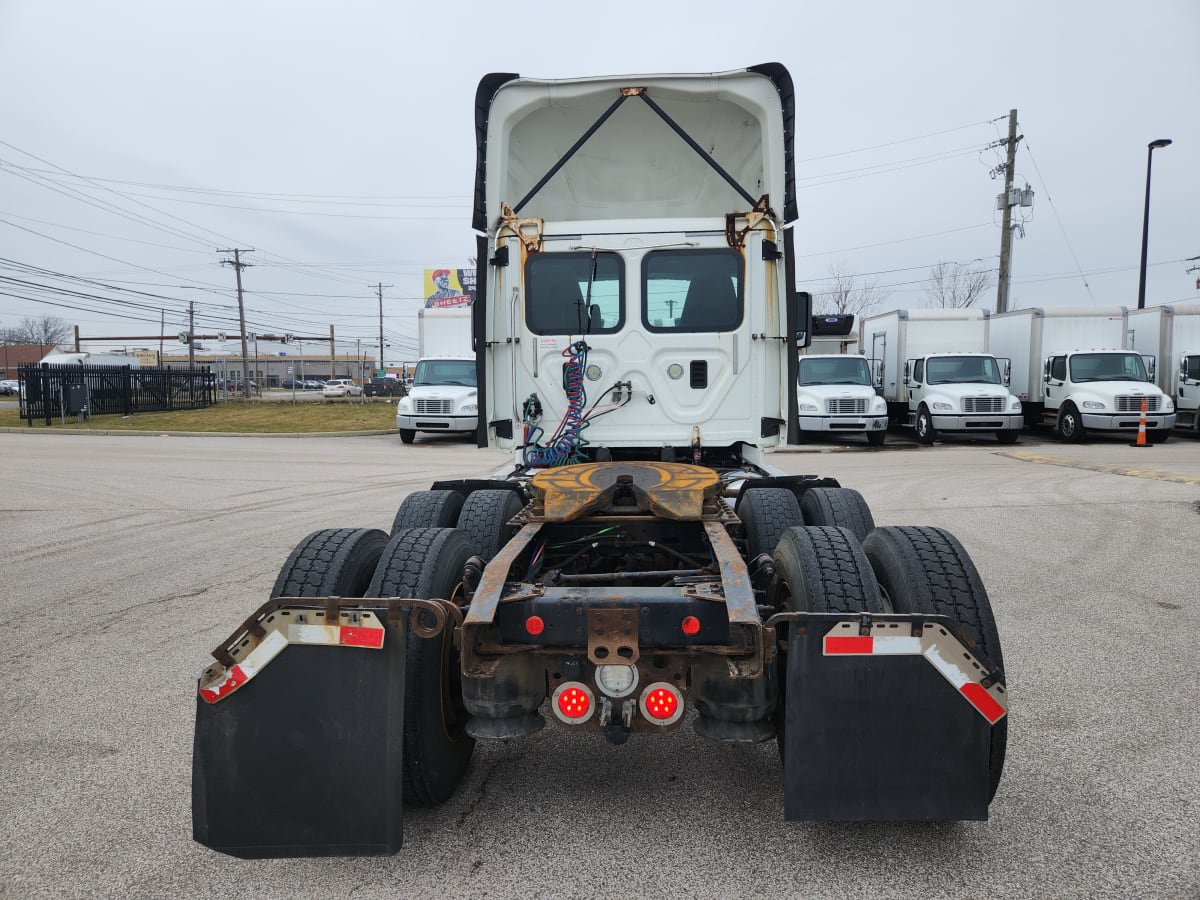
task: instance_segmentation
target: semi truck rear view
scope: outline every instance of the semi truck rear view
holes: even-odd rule
[[[474,219],[479,265],[474,320],[480,446],[508,451],[512,461],[498,471],[439,482],[403,497],[390,524],[320,529],[301,540],[281,570],[271,597],[219,645],[197,683],[192,833],[212,849],[244,857],[393,853],[401,846],[404,807],[445,802],[468,776],[476,741],[520,740],[549,726],[616,744],[663,737],[686,727],[720,744],[777,741],[784,765],[779,810],[787,821],[985,820],[1004,765],[1008,701],[1000,640],[986,591],[965,547],[943,528],[876,525],[865,497],[825,476],[788,476],[771,465],[771,451],[798,440],[798,360],[810,317],[809,298],[795,289],[794,89],[786,68],[770,63],[718,74],[605,77],[551,81],[500,73],[483,77],[475,99],[478,145]]]

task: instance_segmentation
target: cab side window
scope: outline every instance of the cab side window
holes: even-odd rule
[[[1066,381],[1066,357],[1062,356],[1057,356],[1052,358],[1051,363],[1050,377],[1055,380],[1062,381]]]

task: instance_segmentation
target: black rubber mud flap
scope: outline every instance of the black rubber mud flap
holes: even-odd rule
[[[823,655],[823,641],[835,616],[806,616],[790,629],[787,659],[784,764],[785,818],[790,821],[942,821],[987,819],[991,723],[921,655]]]
[[[193,838],[214,850],[244,858],[394,854],[402,845],[402,758],[406,635],[404,625],[388,624],[382,648],[288,645],[248,683],[213,705],[198,697],[193,759]]]

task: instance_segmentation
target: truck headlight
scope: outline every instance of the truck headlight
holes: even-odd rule
[[[1084,401],[1080,404],[1084,409],[1095,410],[1102,410],[1106,408],[1105,404],[1100,401]]]
[[[1168,397],[1164,397],[1162,407],[1164,412],[1170,412],[1174,411],[1173,403],[1172,399]]]
[[[930,406],[935,410],[946,411],[950,411],[954,408],[951,404],[943,402],[934,402]]]
[[[809,403],[799,403],[798,409],[802,412],[817,412],[818,408],[815,404]]]
[[[477,403],[466,403],[461,406],[461,412],[467,414],[473,414],[477,413]]]
[[[887,409],[886,401],[880,397],[876,397],[872,403],[873,412],[880,413],[885,413]]]
[[[397,408],[399,412],[410,412],[411,408],[411,399],[407,397],[398,400]]]
[[[1020,411],[1022,407],[1021,402],[1017,397],[1011,397],[1009,409],[1015,411]]]

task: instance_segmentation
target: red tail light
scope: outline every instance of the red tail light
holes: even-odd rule
[[[595,706],[594,695],[589,687],[579,682],[565,682],[556,689],[552,697],[552,709],[559,720],[567,724],[581,724],[589,720],[594,711]]]
[[[647,686],[640,695],[639,705],[643,716],[651,723],[661,725],[670,725],[679,720],[683,714],[685,705],[682,693],[674,686],[665,682],[657,682]]]
[[[696,635],[700,629],[700,622],[698,618],[694,616],[686,616],[681,623],[681,628],[684,634],[690,636]]]

